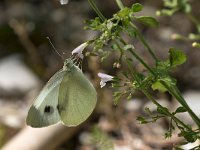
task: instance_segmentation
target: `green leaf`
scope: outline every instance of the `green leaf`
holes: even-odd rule
[[[186,60],[187,59],[185,54],[180,50],[178,50],[174,48],[170,48],[169,52],[169,56],[170,64],[172,67],[176,67],[175,66],[183,64]]]
[[[157,109],[158,114],[159,113],[167,116],[168,114],[167,115],[168,109],[165,107],[161,107],[163,108],[159,107]]]
[[[169,76],[168,77],[164,77],[159,79],[154,83],[153,83],[151,87],[152,87],[153,90],[159,90],[161,92],[166,92],[167,90],[163,84],[164,83],[169,86],[173,86],[176,85],[176,79],[172,78]]]
[[[136,30],[134,30],[130,27],[129,26],[125,26],[125,28],[123,28],[128,34],[130,36],[134,38],[136,38],[137,34],[135,31]]]
[[[146,25],[153,27],[157,27],[159,24],[159,23],[155,18],[147,16],[142,16],[135,18],[140,22]]]
[[[142,10],[143,8],[143,7],[140,3],[136,3],[132,5],[132,11],[134,12],[138,12]]]
[[[154,91],[157,90],[158,90],[163,93],[167,91],[167,90],[164,85],[161,85],[163,84],[159,82],[161,81],[157,81],[153,84],[151,85],[153,86],[151,86]]]
[[[187,108],[186,110],[185,108],[181,106],[177,108],[175,112],[176,113],[180,113],[187,112]]]
[[[192,132],[188,131],[182,131],[180,135],[182,135],[187,141],[192,143],[196,141],[198,137],[197,135]]]
[[[132,13],[130,9],[126,7],[124,8],[117,13],[117,16],[121,19],[119,20],[124,20],[126,18],[128,18],[126,17],[130,15],[130,13]]]

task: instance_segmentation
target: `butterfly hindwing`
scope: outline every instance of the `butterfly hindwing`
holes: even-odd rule
[[[33,127],[43,127],[51,125],[56,123],[60,121],[60,117],[58,111],[58,99],[60,83],[61,83],[65,72],[64,70],[61,70],[59,71],[51,77],[51,78],[47,83],[38,96],[35,100],[28,113],[27,120],[26,118],[27,125],[29,125]]]
[[[74,65],[74,66],[71,67],[70,71],[67,71],[66,75],[64,75],[63,79],[60,85],[58,102],[59,106],[59,112],[61,120],[66,126],[74,126],[78,125],[87,119],[94,109],[97,101],[97,95],[95,90],[93,86],[90,82],[84,75],[80,69]]]

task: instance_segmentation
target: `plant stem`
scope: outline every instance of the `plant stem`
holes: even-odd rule
[[[138,82],[139,82],[138,78],[135,72],[132,70],[130,62],[125,58],[125,61],[128,67],[130,73],[133,78]],[[120,60],[123,54],[123,50],[124,51],[122,47],[121,49],[121,47],[117,41],[115,39],[115,43],[119,49],[121,53],[120,58]],[[126,42],[121,38],[119,39],[121,43],[122,42],[125,46],[126,44]]]
[[[152,101],[155,105],[161,109],[162,109],[163,112],[169,116],[175,121],[182,125],[182,126],[186,128],[190,131],[192,131],[191,128],[190,128],[181,121],[176,117],[168,111],[154,99],[147,91],[143,90],[142,92],[146,95],[146,97]]]
[[[183,97],[182,96],[180,92],[176,86],[170,87],[172,86],[168,86],[165,82],[161,82],[168,90],[172,96],[173,95],[176,98],[183,107],[187,109],[188,112],[200,129],[200,120],[196,115],[190,108]],[[150,54],[155,61],[157,62],[158,60],[153,51],[144,38],[140,32],[135,25],[131,22],[130,24],[133,29],[134,29],[138,36],[140,40],[147,49]],[[140,56],[138,56],[132,49],[130,50],[129,50],[134,57],[139,60],[144,67],[152,73],[152,75],[156,76],[156,75],[150,67],[144,62]],[[121,0],[116,0],[116,2],[120,9],[123,9],[124,7],[124,6]],[[195,18],[189,14],[190,19],[197,25],[199,25],[199,21],[195,20],[197,19]],[[153,102],[158,106],[162,108],[162,106],[157,104],[157,102],[153,99],[145,92],[144,93],[149,99],[154,100]]]
[[[147,64],[147,63],[144,62],[142,58],[138,55],[131,49],[129,49],[129,53],[130,51],[132,55],[142,64],[144,65],[142,66],[146,66],[145,67],[148,71],[152,73],[152,75],[156,76],[156,75],[153,71]],[[122,44],[127,45],[127,43],[120,37],[119,39]]]
[[[124,8],[124,6],[121,0],[116,0],[116,2],[119,8],[122,9]]]
[[[142,58],[138,55],[131,49],[129,49],[129,50],[134,57],[148,70],[152,75],[156,76],[152,69],[144,62]]]
[[[171,95],[173,95],[184,108],[187,109],[188,112],[192,118],[199,128],[200,128],[200,118],[198,118],[198,117],[190,108],[183,97],[182,96],[179,90],[176,86],[169,86],[164,82],[161,81],[161,82],[168,90]]]
[[[131,22],[130,24],[133,29],[134,29],[138,36],[141,41],[147,49],[150,54],[155,61],[157,62],[158,60],[153,51],[144,38],[135,25]],[[119,8],[122,9],[124,8],[124,6],[121,0],[116,0],[116,2]]]
[[[187,109],[188,112],[195,122],[200,129],[200,120],[196,115],[190,108],[183,97],[182,96],[180,92],[176,86],[168,86],[166,83],[161,81],[162,84],[167,88],[171,95],[173,95],[185,109]],[[137,55],[133,50],[129,50],[134,57],[140,61],[141,65],[142,63],[144,67],[152,73],[152,76],[153,74],[156,78],[156,75],[152,70],[142,59],[143,58],[139,58],[141,57]]]
[[[105,21],[106,19],[96,5],[94,1],[95,0],[88,0],[89,3],[92,8],[100,18],[102,21]]]
[[[170,94],[174,96],[185,109],[187,109],[188,112],[195,122],[200,129],[200,120],[196,115],[190,108],[183,97],[182,96],[180,92],[176,86],[169,86],[164,82],[161,81],[161,82],[168,90]],[[151,72],[151,74],[155,76],[156,78],[156,75],[152,70],[142,59],[143,58],[139,58],[141,57],[139,56],[131,49],[129,50],[134,57],[139,61],[140,61],[140,62],[145,68]]]
[[[153,51],[146,41],[145,39],[134,24],[131,22],[130,24],[131,26],[135,31],[139,38],[143,44],[147,49],[150,54],[155,61],[157,62],[158,60]]]

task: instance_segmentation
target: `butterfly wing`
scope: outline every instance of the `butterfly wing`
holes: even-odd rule
[[[50,78],[50,79],[44,87],[38,96],[35,100],[32,106],[30,107],[26,121],[27,125],[29,125],[33,127],[43,127],[51,125],[56,123],[60,121],[60,119],[57,107],[58,105],[58,97],[60,84],[62,81],[65,72],[64,70],[60,70]]]
[[[75,66],[73,66],[70,70],[64,77],[60,85],[59,96],[58,101],[59,105],[59,109],[58,109],[60,116],[62,122],[67,126],[76,126],[78,125],[87,119],[94,109],[96,105],[97,99],[97,95],[95,89],[88,79],[87,79],[79,68]]]

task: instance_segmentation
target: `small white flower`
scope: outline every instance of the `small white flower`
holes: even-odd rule
[[[67,4],[68,2],[68,0],[60,0],[60,4],[63,5]]]
[[[100,84],[101,88],[105,86],[106,84],[106,82],[111,81],[113,78],[114,77],[103,73],[98,73],[98,77],[102,78],[101,79],[101,80]]]
[[[77,56],[82,59],[84,58],[84,54],[83,56],[82,52],[88,45],[88,43],[86,42],[80,45],[72,51],[72,55],[76,53],[77,53]]]

